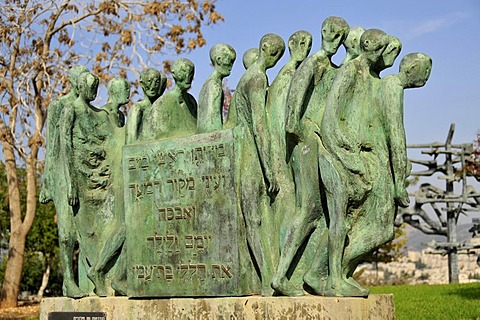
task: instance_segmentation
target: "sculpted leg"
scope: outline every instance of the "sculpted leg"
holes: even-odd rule
[[[351,232],[351,240],[349,245],[345,249],[343,267],[343,272],[346,277],[351,278],[358,264],[363,256],[378,247],[393,239],[394,235],[393,218],[391,223],[387,226],[368,226],[364,223],[361,223],[368,217],[364,216],[358,220],[357,225],[354,225]],[[368,227],[369,233],[367,237],[362,231]]]
[[[269,222],[264,220],[269,213],[267,199],[263,199],[259,194],[260,185],[255,186],[242,184],[242,196],[241,205],[246,225],[247,239],[248,244],[253,254],[259,270],[262,281],[262,294],[269,294],[269,280],[265,285],[266,278],[270,279],[273,272],[273,265],[270,253],[272,249],[270,246],[268,231]]]
[[[126,236],[125,227],[117,224],[111,224],[106,231],[106,235],[111,235],[105,243],[100,253],[99,259],[96,264],[89,269],[87,275],[91,281],[95,284],[95,291],[97,295],[102,296],[108,296],[108,288],[105,283],[105,277],[107,272],[109,271],[108,266],[112,259],[119,255],[122,249]]]
[[[325,295],[326,286],[328,275],[328,238],[328,229],[325,225],[324,230],[320,235],[320,237],[315,255],[310,267],[305,274],[303,278],[305,284],[311,288],[315,294],[320,295]]]
[[[293,152],[292,163],[296,188],[296,200],[297,204],[292,220],[286,220],[291,215],[286,214],[285,222],[288,226],[284,239],[281,244],[281,255],[276,272],[272,280],[272,288],[278,293],[289,296],[298,296],[303,295],[303,290],[295,288],[289,282],[286,275],[298,250],[305,240],[312,232],[315,226],[315,222],[320,218],[321,214],[320,202],[318,199],[319,192],[318,185],[318,171],[315,163],[317,158],[315,149],[304,143],[300,143],[295,148]]]
[[[79,298],[87,296],[87,292],[82,291],[75,282],[73,267],[73,257],[76,235],[73,220],[73,213],[71,207],[66,202],[66,197],[63,201],[59,199],[55,202],[57,203],[56,207],[58,220],[59,242],[59,246],[60,256],[63,274],[63,283],[62,287],[64,296],[75,298]]]
[[[348,173],[339,166],[335,166],[331,159],[321,157],[321,161],[322,179],[325,186],[329,216],[328,247],[328,255],[329,275],[327,281],[327,287],[325,291],[325,295],[330,296],[368,296],[368,290],[361,289],[347,281],[343,274],[342,265],[347,233],[349,229],[349,224],[347,216],[349,212],[349,194],[350,186],[345,183]]]

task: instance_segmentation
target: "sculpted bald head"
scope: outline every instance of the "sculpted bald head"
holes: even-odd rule
[[[322,31],[321,29],[322,37],[322,47],[325,51],[329,57],[334,55],[347,36],[350,30],[348,23],[342,17],[331,16],[326,18],[322,24]]]
[[[412,53],[405,56],[402,60],[400,64],[400,73],[398,73],[404,77],[404,84],[405,88],[416,88],[424,86],[428,80],[431,72],[432,65],[432,61],[431,57],[423,53]]]
[[[282,56],[285,50],[285,43],[281,37],[276,34],[270,33],[263,36],[260,41],[260,48],[259,46],[260,55],[265,61],[266,69],[270,68],[274,66]]]
[[[236,58],[236,53],[234,49],[230,45],[221,43],[222,44],[217,44],[212,47],[210,51],[210,58],[212,63],[214,67],[222,76],[229,76],[234,62]]]
[[[301,30],[294,33],[289,37],[288,44],[289,51],[292,58],[297,61],[303,61],[307,57],[310,52],[312,44],[312,36],[309,32],[304,30]]]
[[[172,63],[171,72],[176,84],[180,89],[184,90],[188,90],[191,86],[193,79],[195,67],[192,61],[185,58],[181,58],[176,60]]]

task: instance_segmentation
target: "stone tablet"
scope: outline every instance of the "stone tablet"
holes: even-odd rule
[[[142,144],[130,145],[123,148],[123,163],[125,186],[125,199],[127,234],[127,256],[128,296],[132,297],[151,296],[234,296],[251,294],[254,271],[247,251],[243,219],[238,211],[235,190],[235,174],[236,160],[233,130],[224,130],[207,134],[197,135],[186,138],[163,140]]]

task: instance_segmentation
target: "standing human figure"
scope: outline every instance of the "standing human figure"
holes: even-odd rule
[[[118,159],[117,152],[121,149],[118,145],[110,149],[110,143],[114,140],[116,129],[121,130],[110,119],[106,110],[96,108],[89,103],[96,98],[98,83],[98,77],[88,72],[83,72],[78,79],[79,96],[72,104],[64,108],[61,118],[61,151],[65,160],[65,169],[66,189],[64,194],[73,210],[75,225],[77,232],[81,259],[78,263],[84,266],[95,265],[104,242],[110,240],[105,238],[105,229],[111,222],[117,211],[116,205],[118,204],[111,195],[112,179],[112,173],[121,166],[114,159]],[[95,291],[100,295],[104,295],[105,283],[100,285],[96,284]],[[124,135],[120,138],[124,141]]]
[[[167,138],[180,137],[192,135],[196,133],[197,115],[197,103],[195,99],[188,91],[191,87],[194,75],[194,63],[187,59],[182,58],[176,60],[172,63],[171,70],[175,83],[174,88],[155,101],[150,109],[144,115],[143,127],[141,139],[145,141]]]
[[[144,114],[146,114],[153,104],[163,93],[166,87],[166,76],[156,69],[150,68],[145,68],[140,75],[140,84],[144,93],[145,98],[132,106],[129,111],[126,126],[126,144],[131,144],[136,142],[140,136],[143,128]]]
[[[325,111],[320,130],[320,136],[324,149],[319,155],[320,170],[326,196],[329,217],[328,248],[328,260],[329,272],[325,294],[331,296],[368,296],[368,290],[362,288],[351,279],[345,278],[342,272],[343,254],[348,233],[351,229],[358,211],[367,198],[372,188],[372,183],[366,174],[366,168],[360,153],[369,151],[366,146],[361,146],[361,130],[366,125],[362,121],[362,114],[372,108],[373,84],[379,77],[375,70],[382,59],[382,54],[388,44],[388,37],[383,31],[375,29],[369,29],[362,34],[360,43],[362,52],[359,57],[344,64],[340,69],[332,85],[332,89],[327,97]]]
[[[398,74],[390,75],[382,79],[376,79],[373,86],[376,90],[376,102],[372,104],[371,112],[365,114],[362,120],[366,124],[362,130],[361,139],[362,148],[369,152],[362,152],[361,155],[366,167],[367,178],[372,181],[372,191],[363,205],[361,212],[349,233],[350,244],[345,248],[343,265],[344,271],[344,276],[350,279],[358,263],[363,256],[375,248],[393,239],[394,233],[394,220],[398,206],[409,207],[409,197],[406,188],[406,180],[410,169],[406,151],[406,140],[403,121],[403,114],[404,90],[410,88],[416,88],[424,86],[429,77],[432,65],[432,61],[429,56],[421,53],[413,53],[405,56],[400,63],[400,69]],[[388,54],[384,54],[388,65],[393,65]],[[364,232],[368,229],[368,235]]]
[[[236,57],[235,50],[230,46],[226,44],[217,44],[210,49],[210,57],[214,70],[202,87],[199,96],[197,127],[197,133],[203,133],[210,132],[222,129],[222,115],[224,100],[224,95],[222,82],[225,77],[229,75]]]
[[[229,128],[233,128],[237,126],[237,113],[234,101],[232,100],[230,103],[226,119],[224,123],[224,127],[225,129]],[[242,58],[242,62],[245,69],[246,71],[258,58],[259,52],[259,48],[252,48],[247,50],[244,54]]]
[[[123,179],[123,173],[121,167],[122,147],[125,143],[125,137],[124,126],[119,126],[123,112],[119,118],[119,107],[129,102],[130,92],[130,85],[126,79],[117,77],[109,81],[108,86],[109,97],[104,109],[108,112],[108,116],[111,122],[111,133],[105,144],[106,156],[110,169],[109,185],[100,214],[109,215],[109,219],[102,231],[101,240],[101,245],[98,246],[98,251],[97,256],[91,266],[87,271],[88,278],[94,283],[96,295],[105,296],[109,295],[109,286],[106,278],[113,265],[116,267],[111,286],[115,290],[117,294],[126,294],[126,278],[125,251],[121,255],[126,236],[123,197],[124,188]]]
[[[274,233],[275,237],[273,244],[274,247],[278,247],[282,233],[280,227],[283,225],[284,217],[288,217],[291,213],[295,211],[295,189],[292,172],[290,166],[287,162],[287,151],[285,125],[285,114],[288,92],[294,73],[303,60],[307,57],[311,49],[312,40],[312,36],[308,31],[300,30],[291,35],[288,41],[288,47],[290,54],[290,59],[281,69],[268,89],[267,101],[266,106],[268,131],[270,135],[270,140],[272,156],[272,170],[275,171],[279,189],[279,193],[275,197],[272,206],[275,230],[280,230]],[[279,257],[277,253],[274,258],[276,264]]]
[[[60,148],[60,125],[61,114],[64,107],[73,103],[78,97],[78,79],[80,74],[89,70],[85,67],[80,65],[71,68],[69,72],[68,77],[70,84],[70,89],[69,93],[51,102],[48,108],[47,122],[46,127],[46,142],[47,146],[43,181],[39,199],[41,203],[46,203],[53,200],[57,214],[57,221],[59,241],[59,251],[62,268],[63,278],[63,295],[74,298],[80,298],[87,295],[86,291],[81,290],[75,282],[75,277],[73,269],[73,255],[76,238],[76,232],[73,220],[73,213],[64,194],[66,187],[65,180],[54,178],[65,174],[63,168],[65,158],[61,155]]]
[[[314,260],[307,272],[304,276],[304,280],[314,292],[321,294],[325,294],[326,282],[328,266],[328,250],[321,255],[317,255],[321,258]],[[388,35],[387,40],[388,44],[380,56],[371,67],[374,73],[378,76],[381,71],[388,67],[392,66],[401,49],[401,44],[398,38]],[[364,32],[363,28],[357,27],[351,30],[344,43],[347,53],[347,55],[342,63],[347,64],[352,60],[356,58],[362,53],[360,43],[361,36]],[[357,119],[362,128],[366,127],[366,122],[364,114],[372,114],[371,111],[377,109],[374,105],[372,108],[363,108],[361,114],[362,119]],[[323,247],[327,247],[328,238],[323,236],[319,245],[319,251]],[[352,214],[351,220],[357,221],[359,213],[363,210],[358,210]],[[350,277],[346,279],[353,285],[359,287],[360,293],[363,289]],[[370,94],[370,98],[364,98],[373,102],[376,92],[373,88]],[[328,153],[321,143],[319,149],[319,153],[328,154]],[[309,119],[308,110],[304,118]],[[365,149],[371,151],[372,145]],[[311,237],[315,240],[315,234]],[[374,81],[375,77],[369,80]],[[369,132],[369,128],[364,132]],[[328,87],[327,91],[331,91]],[[359,132],[356,136],[360,136]]]
[[[332,80],[336,66],[332,63],[331,59],[345,39],[349,31],[348,23],[340,17],[328,17],[322,24],[322,45],[320,50],[303,61],[296,71],[291,82],[286,107],[285,129],[288,134],[288,138],[294,145],[291,158],[291,163],[295,184],[296,209],[291,219],[284,219],[287,227],[284,239],[281,243],[281,256],[272,284],[272,288],[282,295],[297,296],[303,294],[303,290],[292,287],[287,278],[287,273],[298,250],[307,238],[315,229],[319,229],[318,234],[322,234],[327,232],[320,196],[320,183],[318,163],[318,137],[319,125],[323,112],[324,101]],[[316,255],[313,259],[320,259]]]
[[[280,36],[273,34],[267,34],[262,37],[259,48],[259,57],[248,69],[241,78],[232,99],[236,107],[238,123],[237,132],[239,148],[239,156],[240,192],[239,196],[241,210],[245,220],[247,232],[247,241],[259,270],[262,283],[262,294],[269,294],[270,290],[269,285],[274,266],[272,264],[272,248],[270,244],[270,238],[272,231],[272,217],[269,209],[270,199],[267,192],[277,192],[277,187],[271,166],[270,136],[266,122],[266,102],[268,83],[266,70],[273,67],[283,55],[286,45]]]
[[[116,126],[120,128],[125,125],[125,116],[119,108],[129,102],[130,88],[130,84],[125,78],[115,77],[108,82],[107,86],[108,94],[108,98],[107,102],[103,107],[107,112],[109,114],[109,118],[114,122]]]

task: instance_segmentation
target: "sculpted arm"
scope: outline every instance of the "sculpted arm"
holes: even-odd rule
[[[333,83],[331,91],[327,95],[325,111],[320,130],[322,141],[326,149],[340,161],[346,169],[354,173],[358,173],[363,174],[364,170],[361,160],[358,156],[360,150],[356,135],[359,132],[354,132],[347,126],[352,125],[352,121],[347,121],[347,117],[352,115],[347,111],[356,97],[353,89],[357,81],[356,76],[357,73],[354,65],[350,63],[340,69]],[[353,119],[354,122],[360,119]],[[343,120],[343,126],[340,125]]]
[[[58,109],[60,108],[59,104],[60,104],[58,100],[53,100],[55,101],[52,101],[48,108],[48,112],[46,128],[46,146],[47,144],[49,150],[52,150],[55,138],[54,137],[54,129],[56,125],[59,125],[58,120],[60,119],[55,119],[56,117],[58,118]],[[47,153],[48,155],[48,150]]]
[[[306,59],[299,67],[294,74],[292,79],[287,98],[286,113],[285,124],[286,132],[299,136],[299,124],[304,107],[307,103],[313,90],[314,82],[314,74],[315,70],[311,59]]]
[[[353,68],[350,68],[351,64],[340,69],[335,80],[334,80],[331,91],[327,95],[325,111],[320,130],[322,139],[327,149],[340,148],[347,150],[353,150],[355,146],[350,140],[348,136],[348,132],[344,132],[348,128],[340,129],[340,122],[344,120],[341,116],[342,109],[346,108],[345,104],[352,103],[346,99],[349,96],[347,90],[355,85],[355,77]]]
[[[274,191],[277,187],[273,177],[272,162],[270,158],[269,135],[266,119],[267,81],[266,83],[266,78],[257,77],[249,84],[251,88],[248,93],[248,98],[251,104],[252,120],[252,128],[257,149],[260,156],[260,160],[266,172],[266,177],[270,184],[270,191]]]
[[[59,146],[54,144],[58,143],[55,138],[56,133],[58,136],[58,131],[54,127],[59,125],[58,118],[59,117],[58,112],[59,108],[60,108],[58,100],[53,100],[48,108],[48,113],[46,127],[46,142],[47,150],[46,148],[45,167],[45,174],[43,182],[41,198],[51,198],[50,194],[51,190],[47,187],[48,183],[47,181],[49,178],[51,164],[52,160],[54,162],[56,157],[58,156],[58,151]]]
[[[65,177],[67,185],[67,193],[68,201],[71,206],[78,204],[78,192],[76,182],[74,181],[74,177],[73,172],[74,172],[73,149],[73,130],[75,119],[75,109],[73,105],[68,105],[63,108],[60,120],[60,147],[62,158],[64,163],[64,167]]]
[[[406,151],[406,139],[403,121],[403,87],[387,82],[384,88],[384,98],[385,105],[383,123],[386,132],[387,144],[389,151],[389,155],[392,166],[395,190],[394,197],[398,205],[405,207],[409,205],[409,199],[405,184],[408,173],[408,159]]]
[[[138,140],[138,131],[142,117],[140,105],[138,103],[133,106],[132,107],[129,113],[128,118],[126,125],[126,142],[127,144],[131,144]]]

